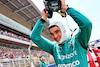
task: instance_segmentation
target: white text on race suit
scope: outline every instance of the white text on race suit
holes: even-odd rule
[[[58,67],[74,67],[79,65],[81,63],[77,60],[75,61],[71,62],[73,63],[63,64],[58,64]]]
[[[62,59],[62,60],[71,58],[72,57],[75,55],[77,55],[77,53],[76,52],[78,51],[73,51],[75,52],[69,54],[57,56],[58,58],[56,59]]]

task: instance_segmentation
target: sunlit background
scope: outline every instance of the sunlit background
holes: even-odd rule
[[[69,7],[72,7],[79,11],[83,14],[92,22],[93,26],[90,40],[91,41],[95,40],[100,39],[100,30],[99,32],[100,26],[100,0],[64,0],[67,2],[65,3],[69,5]],[[63,23],[66,28],[67,32],[69,32],[68,34],[72,33],[69,31],[69,30],[66,20],[66,18],[62,18],[61,15],[57,14],[59,13],[54,12],[53,15],[53,16],[50,20],[49,18],[50,22],[57,21],[59,21]],[[77,28],[77,30],[74,34],[74,36],[76,32],[77,34],[78,28],[76,24],[72,19],[72,17],[71,19],[68,15],[67,17],[67,20],[70,28],[73,30],[76,28]],[[35,4],[40,10],[42,13],[42,9],[44,8],[44,5],[43,0],[32,0]]]

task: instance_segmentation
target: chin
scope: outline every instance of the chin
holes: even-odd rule
[[[58,42],[60,41],[55,41]]]

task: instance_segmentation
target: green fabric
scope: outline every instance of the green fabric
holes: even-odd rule
[[[39,47],[45,51],[53,55],[53,56],[55,60],[55,64],[56,62],[57,67],[88,67],[87,57],[86,53],[87,55],[87,50],[83,48],[87,47],[89,39],[91,34],[92,24],[86,17],[79,12],[72,8],[71,8],[67,11],[68,15],[70,15],[78,25],[80,29],[79,30],[79,31],[74,37],[70,39],[65,43],[61,45],[60,45],[56,43],[51,42],[47,40],[42,37],[41,36],[42,31],[45,24],[45,23],[39,20],[37,22],[33,30],[32,31],[31,35],[30,37],[33,42]],[[72,40],[72,45],[74,46],[71,46],[71,42]]]
[[[46,62],[41,62],[40,65],[40,67],[46,67]]]

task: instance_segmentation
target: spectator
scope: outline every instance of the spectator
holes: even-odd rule
[[[93,50],[96,56],[98,56],[98,53],[100,53],[100,49],[96,48],[91,49]]]
[[[41,60],[40,65],[40,67],[46,67],[46,66],[48,63],[44,57],[43,56],[39,59]]]
[[[90,48],[89,46],[87,55],[89,67],[99,67],[98,61],[96,64],[97,58],[92,49],[91,50],[91,46]]]
[[[12,37],[12,33],[10,32],[8,32],[8,36]]]
[[[8,35],[7,31],[4,31],[4,35],[8,36]]]
[[[22,58],[21,54],[19,54],[18,57],[19,60],[23,59]]]
[[[15,56],[14,55],[11,51],[10,54],[8,56],[9,59],[14,59]]]
[[[3,36],[4,32],[3,29],[2,31],[1,29],[0,34],[2,34]]]

